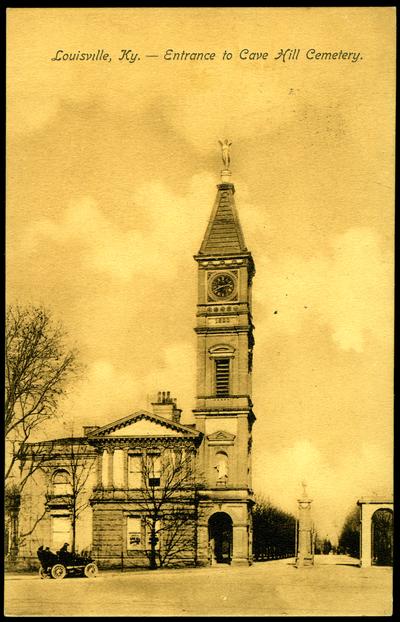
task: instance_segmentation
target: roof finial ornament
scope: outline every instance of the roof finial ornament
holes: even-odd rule
[[[307,497],[306,486],[307,488],[307,484],[303,479],[302,483],[303,491],[303,498],[306,499]]]
[[[228,139],[224,139],[224,141],[219,140],[219,142],[221,146],[222,154],[222,158],[225,168],[225,170],[229,170],[230,160],[230,148],[232,144]]]
[[[227,139],[219,140],[219,144],[221,145],[222,159],[225,168],[221,172],[221,178],[222,182],[230,182],[231,171],[229,167],[230,165],[230,149],[232,142]]]

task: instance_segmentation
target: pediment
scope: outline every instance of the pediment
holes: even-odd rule
[[[112,437],[119,436],[127,436],[131,437],[136,436],[182,436],[182,432],[145,418],[142,418],[122,428],[120,428],[107,435]]]
[[[233,444],[234,441],[236,437],[235,435],[226,431],[221,430],[215,432],[208,435],[207,434],[207,439],[210,443],[215,444]]]
[[[96,430],[88,436],[91,438],[95,438],[148,437],[166,437],[195,438],[199,436],[198,431],[160,416],[145,411],[141,411],[129,416],[111,423]]]

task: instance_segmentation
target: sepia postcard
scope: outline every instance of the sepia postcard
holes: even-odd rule
[[[392,616],[393,547],[393,293],[395,93],[395,7],[22,8],[7,8],[6,147],[6,348],[4,614],[9,617],[278,616]]]

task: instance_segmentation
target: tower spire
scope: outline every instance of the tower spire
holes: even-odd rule
[[[230,149],[232,142],[227,139],[219,140],[221,147],[221,154],[224,167],[221,171],[221,181],[217,186],[218,192],[204,238],[201,247],[199,251],[199,255],[223,255],[235,253],[248,253],[245,243],[243,234],[237,213],[233,196],[235,191],[234,185],[230,179],[232,174],[230,168]]]

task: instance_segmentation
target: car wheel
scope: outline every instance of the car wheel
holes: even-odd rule
[[[94,563],[90,563],[86,565],[84,569],[84,575],[88,578],[92,578],[96,576],[98,572],[98,569],[96,564]]]
[[[66,576],[67,572],[65,567],[61,564],[57,564],[52,567],[51,574],[51,576],[55,579],[62,579]]]
[[[49,575],[47,573],[43,568],[44,567],[40,567],[39,570],[39,576],[41,579],[45,579],[48,578]]]

